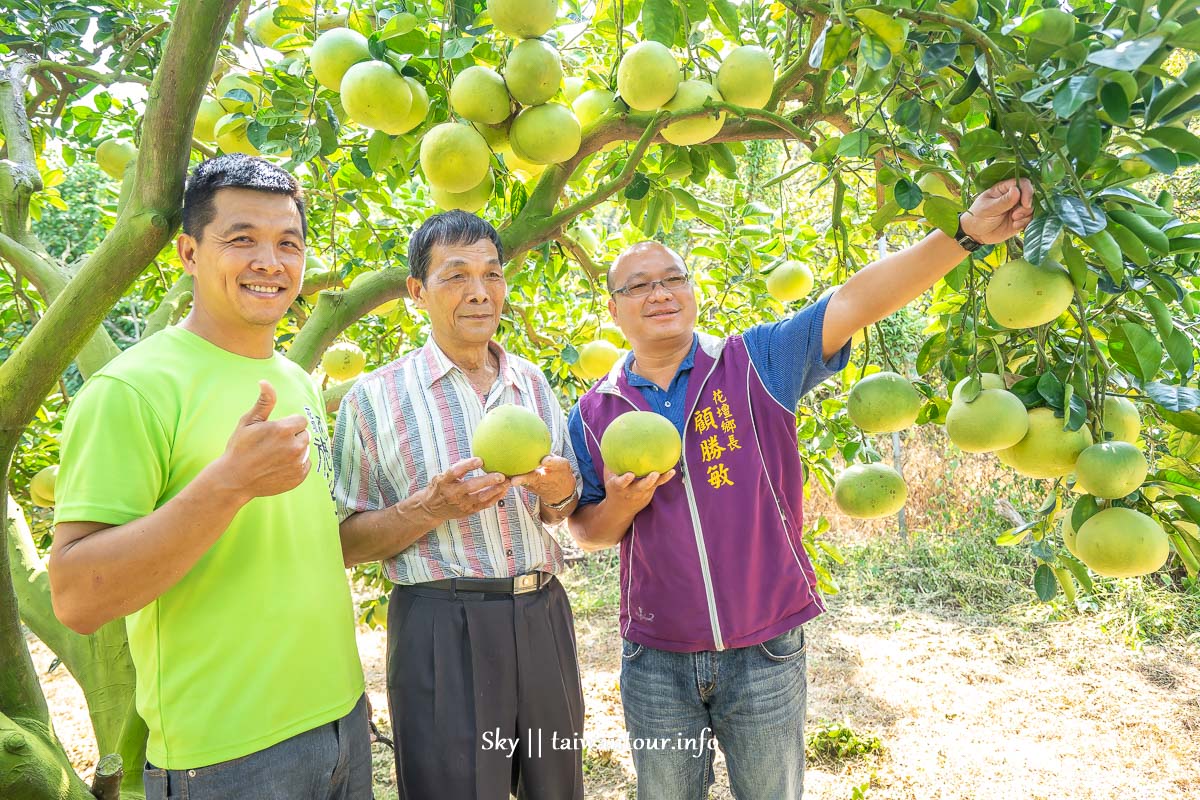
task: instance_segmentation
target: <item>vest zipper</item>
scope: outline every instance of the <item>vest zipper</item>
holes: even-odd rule
[[[697,505],[687,466],[686,468],[686,453],[681,460],[681,475],[684,485],[696,540],[704,585],[715,649],[719,651],[725,650],[718,617],[709,564]]]

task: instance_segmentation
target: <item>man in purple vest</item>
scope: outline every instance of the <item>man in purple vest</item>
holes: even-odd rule
[[[847,364],[851,335],[920,296],[980,245],[1000,243],[1022,230],[1032,217],[1032,188],[1028,181],[1005,180],[982,193],[962,216],[955,238],[936,230],[915,245],[866,266],[835,292],[791,317],[721,339],[694,331],[698,308],[691,279],[679,254],[653,241],[636,244],[618,258],[608,274],[609,310],[633,349],[572,408],[568,425],[585,488],[569,527],[581,546],[592,551],[620,544],[622,664],[621,691],[637,774],[639,800],[689,800],[707,795],[715,740],[725,751],[733,794],[740,800],[793,800],[803,795],[806,670],[803,624],[825,610],[801,540],[803,477],[795,427],[795,409],[801,396]],[[631,410],[655,411],[671,420],[684,438],[679,468],[638,478],[606,471],[598,446],[605,429],[618,415]]]

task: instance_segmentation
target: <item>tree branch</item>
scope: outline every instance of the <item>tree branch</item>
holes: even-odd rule
[[[578,241],[565,233],[560,233],[556,240],[562,245],[563,249],[575,259],[593,282],[598,281],[602,274],[601,269]]]
[[[85,82],[106,86],[123,83],[134,83],[150,87],[151,81],[140,76],[128,75],[118,72],[103,73],[80,65],[65,64],[49,60],[40,60],[29,64],[29,71],[48,72],[63,76],[68,76],[79,79]],[[75,91],[79,87],[64,87],[68,93]]]
[[[342,292],[321,292],[311,315],[292,343],[286,356],[309,372],[315,368],[322,354],[347,327],[384,302],[407,295],[406,285],[407,269],[387,268],[364,276],[353,287]]]

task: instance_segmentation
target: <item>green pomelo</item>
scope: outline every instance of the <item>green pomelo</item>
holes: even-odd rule
[[[789,259],[773,269],[766,278],[766,287],[770,296],[783,303],[789,303],[802,298],[810,292],[814,285],[814,277],[810,268],[804,264]]]
[[[1134,404],[1126,397],[1106,396],[1104,402],[1103,430],[1112,434],[1113,439],[1130,443],[1136,443],[1141,428],[1139,412]]]
[[[473,66],[462,71],[455,78],[450,89],[450,103],[455,112],[470,121],[485,124],[498,124],[507,119],[511,109],[511,101],[503,77],[492,69],[482,66]]]
[[[917,183],[923,194],[923,199],[911,213],[920,216],[924,216],[924,197],[934,196],[954,201],[958,199],[945,182],[945,178],[940,173],[929,172],[924,174],[918,179]]]
[[[56,481],[59,465],[51,465],[39,471],[31,480],[29,486],[31,494],[40,502],[35,503],[42,507],[52,507],[55,502],[55,495]]]
[[[1028,412],[1029,428],[1024,438],[1012,447],[997,451],[999,460],[1019,473],[1032,478],[1055,478],[1064,476],[1073,471],[1078,455],[1094,442],[1086,425],[1077,431],[1067,431],[1063,429],[1066,420],[1055,416],[1054,410],[1047,408],[1036,408]]]
[[[980,373],[980,390],[997,389],[1003,390],[1007,388],[1004,378],[998,374],[994,373]],[[952,403],[958,402],[961,398],[962,392],[970,376],[957,381],[951,393],[951,399]]]
[[[1033,40],[1050,45],[1063,45],[1071,41],[1074,35],[1075,23],[1075,17],[1071,14],[1058,8],[1040,8],[1027,15],[1019,27]]]
[[[655,110],[664,105],[674,96],[682,77],[682,73],[676,58],[666,46],[656,41],[642,41],[630,48],[624,55],[619,65],[617,77],[618,92],[623,101],[633,109],[641,111]]]
[[[510,143],[515,153],[524,160],[539,164],[557,164],[571,159],[579,150],[581,142],[581,130],[578,121],[568,108],[558,103],[547,103],[524,109],[514,120],[510,129]]]
[[[775,82],[774,67],[771,57],[763,48],[752,45],[745,45],[734,48],[722,63],[717,73],[716,86],[721,96],[728,102],[751,108],[763,108],[769,99]]]
[[[653,472],[661,474],[673,469],[679,461],[682,451],[682,441],[674,425],[665,417],[654,412],[632,411],[619,415],[606,429],[601,438],[600,450],[606,468],[617,476],[632,472],[637,477],[641,478]]]
[[[254,43],[267,48],[273,48],[282,37],[299,29],[299,23],[294,22],[286,26],[276,23],[274,19],[274,7],[269,6],[251,15],[246,19],[245,28]]]
[[[339,382],[351,379],[361,373],[365,365],[365,354],[357,345],[351,342],[339,342],[330,346],[322,356],[321,364],[328,377]]]
[[[322,86],[335,92],[340,91],[342,81],[345,74],[355,64],[371,59],[367,38],[358,32],[344,27],[330,29],[318,36],[309,53],[309,61],[314,77]]]
[[[852,421],[866,433],[883,433],[904,430],[915,422],[922,404],[921,397],[910,382],[895,372],[882,371],[867,376],[856,383],[850,390],[847,405],[847,410]]]
[[[1017,396],[1003,389],[985,389],[972,401],[959,401],[953,403],[947,414],[945,426],[950,440],[963,451],[974,453],[992,452],[1013,446],[1022,440],[1028,431],[1029,419],[1024,405]]]
[[[108,139],[97,146],[95,154],[96,163],[106,174],[117,180],[123,179],[126,166],[138,156],[138,149],[129,141],[117,139]]]
[[[1148,464],[1142,452],[1133,444],[1123,441],[1113,441],[1091,445],[1079,455],[1075,467],[1077,482],[1088,494],[1105,499],[1115,499],[1125,497],[1142,485],[1148,473]]]
[[[347,70],[341,81],[341,98],[343,107],[350,119],[362,126],[392,134],[401,133],[405,128],[412,102],[412,93],[406,81],[390,64],[382,61],[368,61],[356,64]]]
[[[835,503],[842,512],[854,518],[871,519],[894,515],[904,506],[907,496],[907,487],[901,475],[892,468],[882,463],[853,465],[842,472],[836,479],[833,493]]]
[[[483,470],[489,473],[498,472],[510,477],[535,471],[551,450],[551,438],[549,430],[540,416],[531,410],[516,405],[506,404],[495,407],[486,413],[476,428],[472,438],[471,449],[473,455],[483,460]]]
[[[1098,512],[1082,524],[1076,538],[1076,547],[1080,560],[1096,573],[1110,577],[1132,577],[1150,574],[1163,566],[1169,554],[1168,536],[1161,526],[1146,514],[1123,507],[1111,507]]]
[[[564,96],[568,102],[573,104],[582,92],[584,84],[584,79],[579,77],[570,76],[564,78],[563,85]]]
[[[411,96],[411,103],[409,111],[405,118],[401,121],[398,133],[406,133],[418,127],[426,118],[429,108],[429,99],[427,91],[421,83],[408,76],[402,76],[410,90]]]
[[[588,128],[605,113],[618,108],[614,92],[603,89],[591,89],[579,95],[573,102],[571,107],[577,117],[582,128]]]
[[[422,139],[420,149],[420,161],[424,174],[431,185],[450,192],[465,192],[479,185],[485,178],[489,169],[490,151],[483,137],[473,128],[464,124],[448,122],[436,126],[428,131]]]
[[[480,184],[464,192],[459,193],[446,191],[435,186],[431,186],[431,196],[435,203],[444,210],[461,210],[474,213],[482,209],[490,198],[495,188],[495,178],[490,168],[485,178]]]
[[[241,153],[254,156],[259,154],[259,150],[248,140],[247,131],[250,119],[245,117],[237,117],[235,112],[222,117],[215,126],[217,144],[220,150],[225,153]]]
[[[215,92],[217,100],[226,112],[245,111],[252,114],[256,107],[263,102],[263,88],[245,75],[238,73],[229,73],[222,77],[218,82]],[[248,101],[226,96],[231,92],[240,89],[248,93],[251,99]]]
[[[534,163],[523,158],[516,153],[512,151],[510,146],[509,152],[505,153],[504,158],[505,166],[515,175],[523,181],[538,177],[545,169],[547,165]]]
[[[206,96],[201,101],[198,108],[193,130],[193,138],[199,141],[207,143],[215,143],[216,139],[215,127],[218,121],[226,112],[217,100]]]
[[[1072,516],[1075,506],[1071,506],[1066,512],[1061,524],[1061,533],[1064,544],[1068,551],[1077,558],[1080,558],[1077,548],[1077,533],[1072,524]]]
[[[1068,308],[1074,297],[1074,286],[1067,272],[1055,262],[1048,260],[1037,266],[1024,259],[1015,259],[997,269],[988,282],[985,295],[987,308],[997,322],[1007,328],[1029,328],[1048,323],[1056,319]]]
[[[577,223],[571,228],[570,233],[585,250],[588,254],[593,254],[601,249],[601,244],[594,230],[588,225],[581,223]]]
[[[584,344],[578,349],[579,357],[577,362],[579,374],[587,380],[596,380],[608,374],[612,367],[621,356],[621,350],[607,340],[601,339]]]
[[[540,36],[548,31],[554,24],[557,14],[558,0],[487,0],[487,10],[496,28],[510,36],[528,39]]]
[[[702,143],[714,137],[720,130],[726,118],[725,112],[711,113],[685,119],[667,125],[661,132],[664,139],[678,146],[688,146]],[[688,80],[680,83],[676,93],[669,102],[665,104],[664,109],[673,112],[696,108],[704,105],[707,101],[720,102],[722,97],[712,85],[704,81]]]
[[[551,46],[540,39],[528,39],[515,46],[508,57],[503,78],[508,91],[517,102],[527,106],[539,105],[548,101],[557,93],[562,81],[562,71],[559,53]]]
[[[509,124],[507,120],[499,124],[491,125],[479,123],[472,123],[472,127],[480,133],[491,150],[498,153],[510,150],[509,139]]]

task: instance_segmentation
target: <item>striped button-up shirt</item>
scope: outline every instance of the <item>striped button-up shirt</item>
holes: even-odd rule
[[[516,404],[537,412],[550,429],[552,452],[568,459],[578,482],[578,467],[566,429],[564,411],[543,374],[533,363],[505,352],[495,341],[490,346],[499,359],[499,373],[487,396],[483,398],[431,338],[425,345],[361,379],[340,404],[334,439],[336,481],[334,494],[341,520],[359,512],[383,509],[428,486],[432,478],[471,456],[471,439],[485,412],[503,404]],[[462,519],[446,521],[383,563],[388,577],[397,584],[412,584],[452,577],[508,577],[535,571],[562,572],[563,552],[546,524],[540,520],[539,497],[522,487],[515,487],[496,505]],[[483,474],[477,469],[467,477]]]

